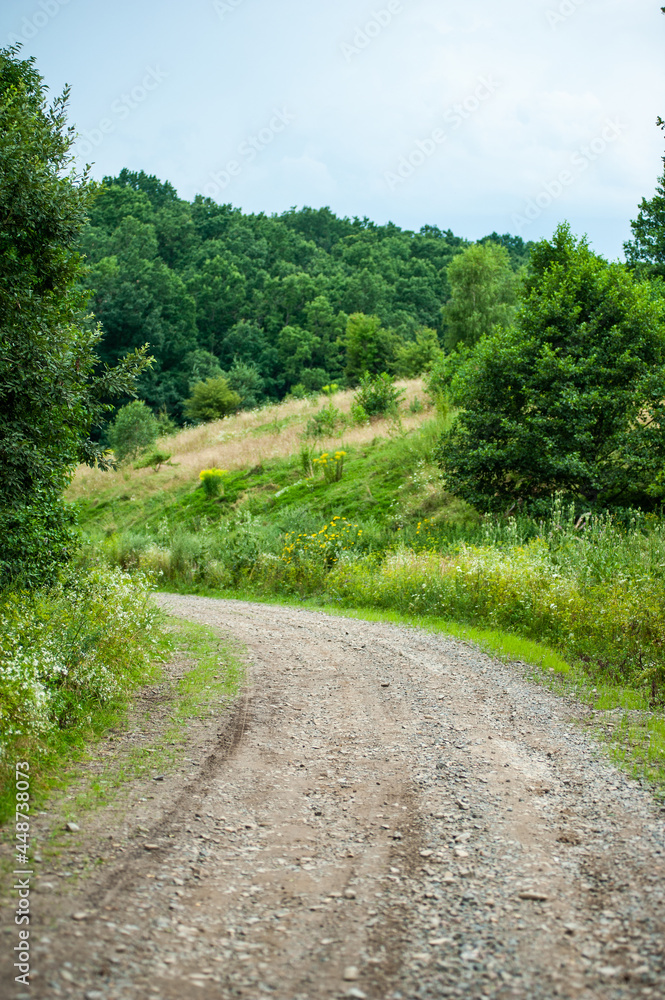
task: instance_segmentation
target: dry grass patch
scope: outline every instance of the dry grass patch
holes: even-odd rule
[[[201,468],[217,467],[231,471],[254,468],[266,462],[298,453],[302,444],[305,427],[314,414],[330,401],[324,396],[312,400],[292,400],[251,411],[245,411],[218,421],[184,429],[177,434],[159,441],[158,448],[171,452],[171,466],[164,466],[157,472],[125,466],[113,472],[103,472],[83,466],[79,467],[69,490],[69,500],[76,500],[103,492],[147,495],[196,481]],[[361,446],[397,431],[394,421],[381,419],[364,426],[350,426],[331,436],[308,440],[318,451],[329,451],[340,447]],[[407,406],[416,397],[423,398],[423,379],[396,382],[405,393],[406,410],[401,414],[401,427],[405,433],[418,427],[430,416],[426,413],[410,414]],[[331,401],[342,414],[349,415],[354,394],[352,390],[336,393]]]

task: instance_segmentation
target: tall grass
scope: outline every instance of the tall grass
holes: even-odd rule
[[[408,614],[435,616],[474,626],[506,631],[547,644],[563,655],[584,663],[588,674],[641,689],[655,706],[665,700],[665,524],[636,517],[621,523],[607,515],[580,519],[556,506],[547,522],[521,518],[487,522],[465,529],[455,525],[437,527],[425,520],[398,530],[385,523],[334,517],[322,525],[306,508],[286,509],[279,523],[245,513],[197,534],[179,530],[157,543],[147,535],[125,540],[122,549],[114,539],[107,543],[108,556],[162,575],[163,586],[220,590],[247,586],[263,593],[292,593],[301,596],[326,595],[341,604],[389,609]]]
[[[56,586],[34,593],[6,592],[0,596],[0,822],[13,802],[7,796],[14,759],[28,760],[34,782],[42,771],[59,765],[85,737],[103,730],[123,710],[132,691],[152,675],[154,654],[161,642],[161,616],[149,598],[150,590],[146,579],[99,565],[67,569]]]

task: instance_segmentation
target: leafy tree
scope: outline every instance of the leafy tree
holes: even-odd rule
[[[651,200],[642,199],[637,219],[631,222],[633,239],[624,244],[627,262],[643,276],[665,278],[665,171],[657,185],[656,193]]]
[[[243,409],[251,409],[258,406],[264,397],[264,381],[255,365],[246,363],[236,358],[233,364],[229,370],[223,373],[233,391],[239,395]]]
[[[454,427],[442,440],[438,454],[452,490],[483,510],[504,509],[521,499],[531,505],[560,491],[586,504],[627,506],[635,503],[647,506],[665,495],[665,303],[656,296],[650,282],[641,282],[622,264],[610,264],[590,251],[585,239],[575,240],[567,225],[560,226],[552,240],[536,245],[516,327],[484,337],[452,373],[451,388],[454,400],[463,409]]]
[[[158,420],[144,402],[140,400],[135,400],[119,409],[107,432],[108,440],[117,460],[122,462],[126,459],[135,457],[138,452],[154,444],[159,434],[160,428]]]
[[[490,241],[470,247],[454,258],[448,268],[448,276],[452,291],[451,298],[443,308],[444,344],[447,349],[451,350],[461,343],[471,346],[490,333],[495,325],[509,325],[514,314],[518,287],[518,279],[510,264],[510,257],[506,248]]]
[[[232,390],[226,378],[221,375],[195,384],[192,389],[192,396],[184,403],[184,413],[187,418],[195,422],[210,422],[221,418],[238,410],[241,403],[240,395]]]
[[[442,353],[438,336],[436,330],[426,327],[417,331],[415,340],[397,347],[393,367],[395,373],[398,377],[407,378],[414,378],[429,370]]]
[[[358,422],[362,422],[373,417],[384,416],[389,414],[396,415],[405,393],[395,386],[395,377],[385,372],[374,376],[367,371],[360,379],[358,387],[354,395],[351,411],[354,417]]]
[[[357,384],[364,373],[377,374],[389,370],[398,342],[393,332],[382,328],[380,319],[376,316],[368,316],[361,313],[353,313],[348,319],[344,341],[346,352],[346,374],[351,384]]]
[[[91,192],[85,176],[75,173],[69,151],[75,135],[66,122],[67,90],[48,107],[43,82],[32,59],[20,60],[17,48],[0,50],[0,325],[0,586],[19,579],[30,588],[51,579],[59,564],[68,558],[75,543],[72,515],[62,496],[78,461],[93,464],[103,456],[89,435],[104,420],[110,396],[132,395],[134,376],[147,366],[143,347],[111,369],[100,365],[96,350],[101,334],[86,315],[85,268],[77,249]]]

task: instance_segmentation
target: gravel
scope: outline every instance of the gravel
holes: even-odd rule
[[[362,996],[384,1000],[451,997],[484,1000],[575,998],[606,1000],[664,995],[664,813],[648,792],[615,768],[583,730],[584,710],[529,681],[523,667],[499,663],[465,643],[406,627],[352,620],[299,609],[163,594],[159,602],[174,614],[231,633],[247,646],[248,688],[213,730],[195,726],[179,770],[134,782],[127,792],[126,813],[103,809],[95,819],[82,819],[79,851],[88,854],[103,834],[118,850],[67,893],[57,872],[46,873],[35,907],[35,952],[30,996],[98,1000],[198,997],[297,1000]],[[11,974],[2,954],[0,976]]]

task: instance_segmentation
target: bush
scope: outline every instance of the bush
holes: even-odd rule
[[[49,734],[56,730],[84,728],[90,726],[100,708],[120,704],[130,691],[144,680],[149,671],[151,654],[160,638],[159,613],[150,602],[147,581],[141,576],[131,577],[121,569],[96,568],[68,570],[55,587],[30,594],[10,591],[0,598],[0,758],[6,757],[13,745],[35,750],[48,745]]]
[[[134,464],[134,468],[141,469],[151,467],[156,473],[163,464],[169,462],[172,456],[172,453],[157,449],[154,449],[143,456]]]
[[[401,378],[414,378],[429,370],[436,361],[442,354],[439,338],[435,330],[426,327],[417,331],[415,339],[400,346],[396,349],[393,369],[396,375]]]
[[[195,384],[192,388],[192,396],[184,403],[184,413],[186,418],[195,422],[209,422],[219,419],[238,410],[241,404],[241,397],[232,390],[227,379],[221,375]]]
[[[227,474],[226,470],[222,470],[217,468],[211,468],[200,472],[199,478],[207,497],[212,498],[218,497],[222,489],[224,478]]]
[[[311,437],[320,437],[333,435],[338,427],[345,425],[346,419],[339,409],[330,403],[314,414],[314,416],[308,420],[305,431],[305,435]]]
[[[135,400],[118,410],[115,418],[108,431],[108,439],[116,457],[121,462],[134,457],[139,451],[152,445],[156,441],[160,430],[158,420],[146,404],[140,400]]]
[[[367,372],[360,379],[359,386],[353,397],[352,413],[358,424],[369,418],[397,414],[401,402],[404,396],[404,392],[396,388],[394,377],[385,372],[374,376]]]

